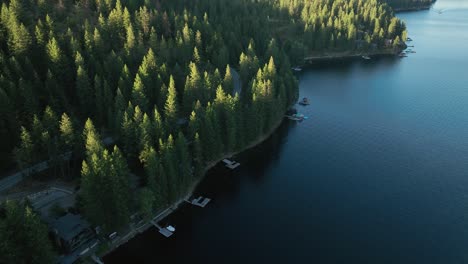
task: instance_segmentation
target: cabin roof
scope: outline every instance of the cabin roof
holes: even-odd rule
[[[58,219],[52,223],[52,227],[57,231],[59,236],[63,239],[67,241],[71,240],[82,232],[90,227],[90,224],[86,220],[82,219],[81,215],[77,215],[69,213]]]

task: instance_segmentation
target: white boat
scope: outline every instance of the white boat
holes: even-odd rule
[[[174,227],[170,225],[166,227],[167,230],[171,232],[175,232],[175,227]]]
[[[299,67],[295,67],[291,69],[297,72],[303,71],[301,70],[303,69]]]
[[[372,58],[368,57],[370,56],[364,55],[361,57],[366,60],[370,60]]]

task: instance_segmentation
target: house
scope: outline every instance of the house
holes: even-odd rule
[[[73,252],[82,245],[95,237],[95,235],[90,226],[90,224],[79,215],[69,213],[57,219],[49,225],[55,238],[60,247],[67,253]]]
[[[385,47],[391,47],[393,43],[393,40],[391,39],[385,39],[384,43]]]

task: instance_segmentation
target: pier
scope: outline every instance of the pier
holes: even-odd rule
[[[169,231],[167,228],[163,228],[157,224],[157,223],[152,220],[150,221],[157,229],[158,227],[159,233],[160,233],[167,238],[168,238],[173,235],[173,232]]]
[[[191,204],[197,206],[204,208],[211,200],[210,198],[205,198],[201,196],[195,199],[189,200],[187,199],[185,200],[186,202]]]
[[[240,163],[233,161],[232,161],[228,159],[223,159],[223,163],[224,162],[226,167],[232,170],[233,170],[239,166],[240,166]]]

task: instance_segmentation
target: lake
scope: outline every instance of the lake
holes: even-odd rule
[[[439,263],[468,263],[468,0],[438,0],[433,10],[397,14],[407,23],[415,53],[406,58],[382,58],[369,61],[357,60],[313,67],[300,74],[300,97],[308,97],[312,105],[305,107],[297,106],[298,110],[310,118],[301,123],[285,120],[278,130],[263,144],[236,157],[242,164],[237,171],[231,172],[219,166],[211,170],[199,186],[196,193],[212,198],[212,202],[202,209],[184,205],[167,220],[177,228],[175,235],[167,240],[154,229],[150,229],[104,258],[105,263]],[[443,10],[441,15],[434,10]]]

